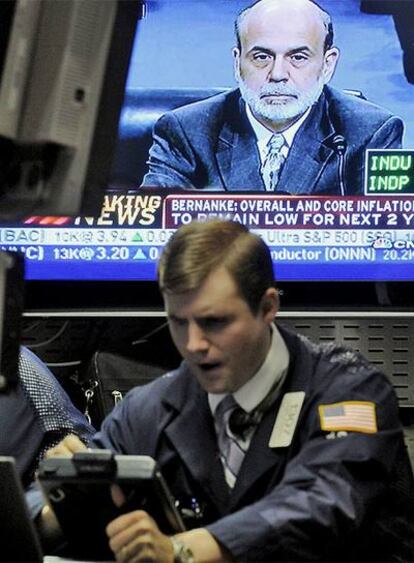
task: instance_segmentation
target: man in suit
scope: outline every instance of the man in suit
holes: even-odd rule
[[[327,85],[334,73],[340,52],[333,44],[333,29],[330,15],[310,0],[262,0],[242,11],[236,21],[237,46],[233,50],[235,76],[240,88],[164,114],[155,125],[149,159],[149,170],[143,181],[144,186],[220,191],[264,191],[302,195],[353,195],[363,193],[365,151],[369,148],[401,148],[403,125],[401,120],[387,111],[353,95],[341,92]]]
[[[154,456],[177,501],[190,530],[174,536],[164,535],[147,512],[138,509],[116,518],[106,527],[110,546],[118,561],[157,561],[162,563],[201,561],[287,561],[314,560],[371,561],[412,560],[414,553],[412,509],[414,505],[413,478],[404,446],[395,395],[387,378],[355,352],[332,345],[320,347],[272,322],[279,307],[270,252],[263,240],[238,223],[216,221],[186,225],[177,231],[166,246],[159,265],[159,281],[174,342],[184,360],[180,367],[147,385],[132,390],[105,420],[91,445],[121,453]],[[52,454],[69,454],[83,449],[78,439],[69,436]],[[123,501],[118,492],[116,499],[119,504]]]

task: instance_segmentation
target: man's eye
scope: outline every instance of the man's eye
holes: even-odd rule
[[[218,318],[208,318],[203,320],[202,323],[205,329],[217,329],[222,327],[226,324],[227,320],[225,318],[221,318],[217,317]]]
[[[256,53],[255,55],[254,53],[253,60],[256,62],[260,63],[264,63],[270,61],[272,58],[269,54],[265,53]]]
[[[185,326],[187,320],[175,317],[170,317],[169,320],[169,322],[178,327],[182,327]]]
[[[305,61],[309,58],[302,54],[294,54],[291,56],[291,60],[296,63],[300,63]]]

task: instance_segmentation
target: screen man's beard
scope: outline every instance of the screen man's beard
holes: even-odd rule
[[[249,88],[241,77],[236,77],[242,97],[249,106],[252,112],[257,118],[277,122],[297,118],[304,114],[319,98],[322,92],[325,82],[322,75],[312,88],[305,92],[283,83],[273,83],[265,84],[257,93]],[[260,96],[276,94],[290,96],[294,96],[291,98],[286,98],[278,102],[267,101]]]

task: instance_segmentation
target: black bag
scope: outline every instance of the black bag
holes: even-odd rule
[[[85,405],[84,414],[97,429],[105,417],[131,388],[148,383],[168,371],[163,367],[139,361],[109,352],[97,351],[93,356],[82,379],[82,385],[86,401]]]

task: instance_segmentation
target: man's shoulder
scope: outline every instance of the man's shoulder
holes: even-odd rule
[[[329,112],[340,115],[345,120],[351,120],[352,122],[369,121],[385,121],[393,117],[398,117],[387,109],[380,106],[373,102],[362,97],[363,93],[357,91],[347,90],[340,90],[327,85],[324,90],[324,94],[329,108]]]
[[[364,147],[377,132],[381,131],[382,141],[379,143],[387,143],[389,139],[397,147],[400,143],[404,125],[401,118],[370,101],[361,98],[355,95],[326,86],[322,100],[324,104],[320,119],[328,120],[330,126],[345,137],[349,146],[355,150],[359,147]]]
[[[185,394],[191,391],[194,379],[189,372],[184,361],[179,367],[166,373],[150,382],[144,385],[133,387],[126,396],[129,402],[140,405],[152,407],[156,403],[161,404],[165,401],[175,403],[185,399]]]
[[[380,378],[387,380],[386,376],[381,372],[364,356],[354,349],[335,342],[323,343],[318,343],[311,340],[302,334],[295,332],[284,326],[278,326],[293,358],[300,355],[306,364],[311,367],[316,377],[320,376],[324,377],[328,372],[333,374],[337,373],[342,376],[346,373],[351,376],[357,375],[359,377],[363,375],[370,376],[374,374]]]
[[[165,420],[169,418],[173,412],[181,412],[189,400],[194,400],[199,396],[200,388],[195,378],[191,376],[184,362],[178,368],[167,373],[144,385],[133,387],[115,409],[108,415],[107,420],[117,418],[130,421],[131,427],[147,423],[163,426]]]
[[[237,111],[239,107],[240,93],[238,89],[225,89],[223,92],[198,101],[187,104],[176,109],[172,110],[164,115],[173,115],[180,120],[195,119],[212,119],[228,111]]]

